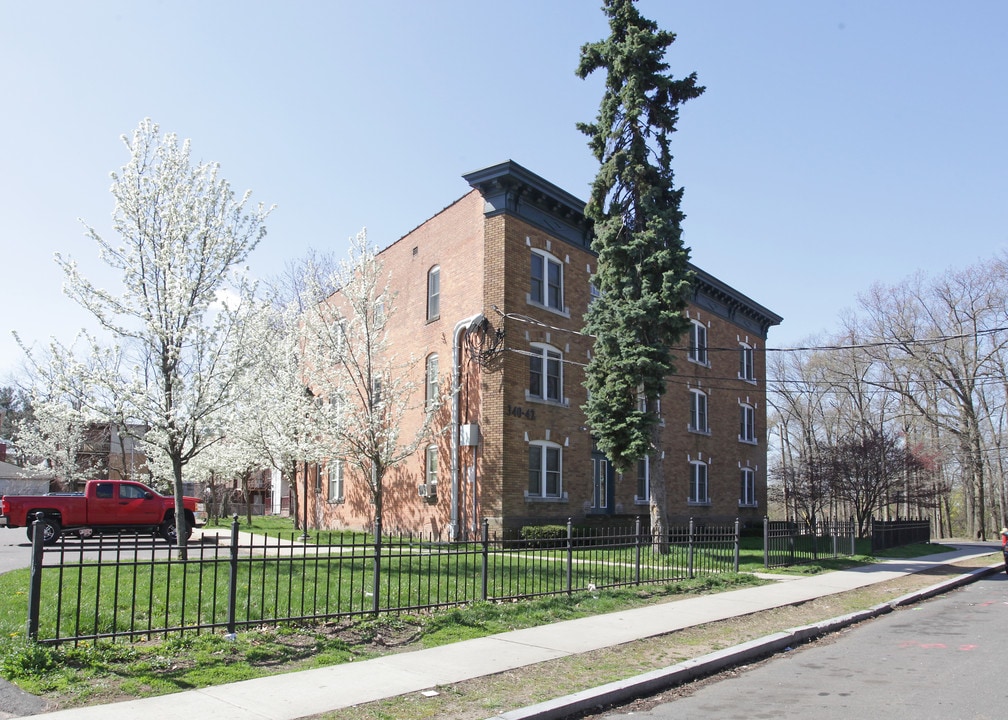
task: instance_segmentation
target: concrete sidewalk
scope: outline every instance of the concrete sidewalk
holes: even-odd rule
[[[403,694],[419,692],[554,659],[665,634],[684,628],[800,602],[881,582],[970,557],[998,551],[994,544],[960,544],[955,551],[908,560],[893,560],[849,570],[783,580],[771,584],[568,621],[364,661],[234,683],[151,698],[61,711],[32,716],[39,718],[126,720],[147,716],[189,716],[220,720],[241,719],[292,720]],[[642,689],[665,686],[782,648],[786,645],[889,610],[893,602],[868,611],[779,634],[666,669],[527,708],[517,709],[497,716],[507,720],[559,718],[578,710],[632,697]],[[895,604],[904,604],[1000,570],[999,562],[974,573],[956,575],[926,591],[899,599]]]

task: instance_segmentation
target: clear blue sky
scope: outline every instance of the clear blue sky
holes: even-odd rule
[[[56,251],[71,255],[100,284],[105,276],[79,219],[107,232],[112,208],[109,174],[128,160],[120,138],[147,116],[191,142],[196,160],[217,161],[234,189],[277,208],[250,265],[254,273],[268,277],[311,247],[344,252],[348,238],[366,225],[371,241],[386,246],[468,191],[461,174],[511,158],[583,199],[597,166],[574,123],[595,118],[603,78],[580,81],[574,74],[580,46],[608,35],[598,0],[374,0],[297,2],[0,0],[0,250],[3,271],[0,282],[0,384],[18,369],[22,357],[9,332],[43,345],[51,335],[68,341],[90,318],[61,294],[62,275],[51,258]],[[707,93],[683,107],[675,148],[677,181],[684,186],[685,236],[696,264],[786,318],[770,335],[769,346],[786,347],[839,328],[838,315],[875,281],[894,283],[919,269],[935,274],[991,257],[1008,246],[1008,2],[990,0],[955,3],[931,0],[640,0],[640,11],[679,36],[667,59],[677,77],[696,70]]]

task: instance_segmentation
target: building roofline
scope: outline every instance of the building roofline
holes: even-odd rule
[[[463,178],[484,197],[484,214],[489,217],[504,213],[512,213],[576,246],[591,250],[592,224],[584,215],[585,202],[512,160],[508,160],[485,168],[464,174]],[[689,263],[696,279],[693,301],[697,304],[742,325],[751,327],[765,337],[770,327],[781,324],[783,318],[705,271]]]

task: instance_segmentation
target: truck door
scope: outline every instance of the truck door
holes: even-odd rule
[[[163,504],[158,496],[145,486],[132,483],[121,483],[118,487],[119,491],[117,524],[141,525],[148,524],[154,525],[159,523],[162,519]]]
[[[118,513],[118,500],[115,496],[115,484],[110,482],[96,482],[94,486],[94,492],[92,496],[86,498],[87,516],[87,522],[92,525],[106,525],[115,524]]]

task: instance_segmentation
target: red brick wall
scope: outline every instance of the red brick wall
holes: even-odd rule
[[[380,253],[396,298],[391,339],[399,358],[413,357],[410,376],[417,388],[416,407],[422,407],[426,356],[437,352],[445,400],[436,421],[439,477],[436,502],[419,498],[416,486],[424,482],[424,448],[388,473],[385,485],[384,528],[447,535],[452,515],[450,432],[452,345],[457,322],[481,311],[486,316],[491,340],[499,329],[505,333],[496,354],[486,356],[482,368],[462,353],[459,423],[478,423],[481,437],[479,448],[459,448],[458,499],[459,537],[469,537],[487,517],[493,531],[515,532],[525,524],[585,522],[592,496],[591,439],[581,407],[586,400],[583,367],[590,357],[591,340],[580,333],[590,297],[589,280],[597,259],[584,248],[567,243],[509,213],[485,217],[482,196],[474,190]],[[756,521],[765,512],[766,460],[765,360],[762,339],[708,310],[691,305],[689,315],[708,324],[709,368],[685,360],[685,337],[662,406],[668,512],[673,524],[693,517],[710,522],[728,522],[737,517]],[[345,503],[328,504],[323,494],[313,498],[310,515],[323,528],[369,527],[373,511],[364,481],[347,467]],[[527,499],[529,441],[548,440],[562,446],[564,498],[556,502]],[[527,398],[531,343],[547,343],[563,352],[563,405]],[[544,250],[563,263],[565,315],[529,303],[531,249]],[[647,515],[647,504],[635,503],[636,475],[615,478],[614,512],[625,521],[636,515]],[[689,458],[702,458],[709,463],[709,505],[687,504]],[[708,394],[709,435],[689,434],[689,386],[699,384]],[[440,319],[426,321],[427,273],[434,264],[441,267]],[[740,464],[756,470],[757,508],[739,508]],[[738,442],[740,400],[756,407],[756,445]],[[738,380],[739,340],[754,345],[756,384]],[[402,438],[409,438],[420,424],[420,410],[403,423]]]

